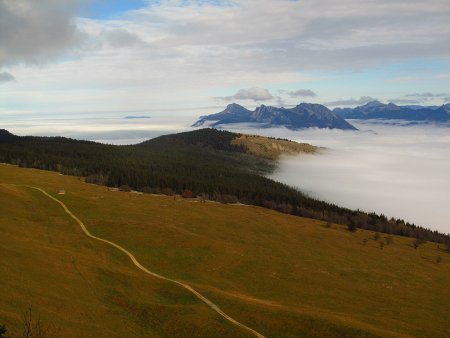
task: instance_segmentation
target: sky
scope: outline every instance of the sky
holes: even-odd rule
[[[385,0],[175,0],[146,1],[95,0],[0,0],[0,122],[13,119],[36,118],[50,115],[83,117],[87,114],[141,113],[175,119],[217,112],[233,100],[249,108],[261,105],[291,106],[305,101],[325,104],[330,107],[359,105],[375,99],[400,104],[439,105],[450,101],[450,6],[449,0],[409,1]]]

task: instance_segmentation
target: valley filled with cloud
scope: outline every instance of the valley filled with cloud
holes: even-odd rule
[[[291,138],[298,141],[310,143],[328,148],[319,155],[308,155],[297,157],[287,157],[282,160],[279,168],[270,178],[295,186],[312,196],[350,208],[383,213],[389,217],[395,217],[446,233],[450,233],[450,210],[449,206],[450,176],[450,137],[449,128],[433,126],[398,126],[375,124],[352,123],[362,131],[357,132],[326,130],[313,130],[295,133],[280,130],[278,136]],[[278,134],[270,132],[274,136]]]

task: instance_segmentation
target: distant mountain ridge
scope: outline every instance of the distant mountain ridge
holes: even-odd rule
[[[302,103],[292,108],[275,107],[262,105],[253,111],[249,110],[239,104],[234,103],[227,105],[226,109],[218,113],[200,117],[192,126],[197,127],[203,126],[207,121],[212,123],[208,126],[215,127],[221,125],[236,123],[256,123],[264,127],[285,127],[291,129],[301,129],[314,127],[321,128],[351,130],[357,130],[356,128],[326,107],[320,104]]]
[[[373,101],[364,105],[353,108],[335,108],[333,112],[345,119],[393,119],[411,121],[447,122],[450,121],[450,104],[446,104],[438,107],[416,106],[399,106],[392,103],[385,104],[378,101]]]

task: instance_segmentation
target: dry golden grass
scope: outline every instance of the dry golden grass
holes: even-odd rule
[[[104,187],[87,184],[76,178],[36,170],[0,165],[0,226],[2,231],[0,271],[1,275],[0,322],[4,322],[11,330],[20,325],[20,311],[30,304],[40,309],[44,319],[62,328],[66,336],[145,336],[234,337],[246,334],[224,321],[208,308],[183,290],[140,273],[120,252],[85,237],[75,223],[66,216],[57,204],[28,189],[12,187],[6,183],[25,184],[39,186],[56,196],[58,189],[66,189],[66,195],[58,196],[89,228],[96,235],[114,241],[130,250],[146,267],[158,273],[187,282],[205,294],[229,314],[243,323],[270,337],[346,337],[385,336],[448,337],[450,333],[450,255],[433,243],[427,243],[414,250],[411,239],[394,236],[391,244],[380,247],[380,239],[374,241],[372,232],[360,230],[352,234],[336,224],[326,228],[323,222],[285,215],[257,207],[226,205],[210,202],[204,203],[178,198],[111,191]],[[436,264],[438,255],[443,260]]]
[[[264,137],[256,135],[243,135],[231,141],[232,144],[245,146],[247,151],[258,156],[268,158],[274,160],[278,159],[281,155],[297,155],[303,153],[308,153],[310,154],[318,152],[319,148],[306,143],[299,143],[287,140],[282,140]]]
[[[133,267],[127,258],[108,246],[89,239],[80,232],[80,228],[63,213],[60,207],[38,192],[5,184],[1,175],[0,192],[0,227],[2,235],[0,246],[0,323],[6,324],[11,337],[21,337],[23,326],[21,315],[31,304],[35,318],[39,312],[45,325],[51,324],[58,337],[211,337],[228,336],[249,337],[245,333],[229,324],[185,290],[175,286],[147,276]]]

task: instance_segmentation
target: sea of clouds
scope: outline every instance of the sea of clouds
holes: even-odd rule
[[[354,209],[383,213],[389,217],[395,217],[446,233],[450,233],[450,128],[445,126],[427,125],[409,125],[399,122],[395,125],[357,121],[351,121],[360,131],[323,130],[313,129],[301,131],[292,131],[284,129],[259,129],[257,134],[286,138],[297,141],[310,143],[317,146],[326,147],[319,155],[306,155],[282,158],[279,167],[270,177],[278,181],[297,187],[314,197]],[[234,129],[243,132],[255,133],[255,130],[241,126]]]
[[[50,114],[20,114],[2,115],[2,119],[0,128],[9,130],[10,132],[20,136],[32,135],[35,136],[61,136],[78,139],[94,141],[102,143],[122,145],[129,144],[136,144],[161,135],[175,133],[190,130],[189,124],[194,118],[180,114],[175,116],[166,112],[135,112],[67,114],[62,115]]]

